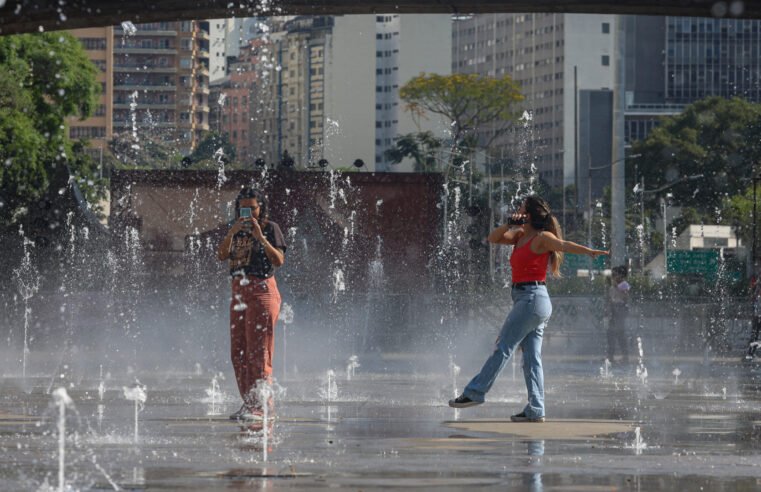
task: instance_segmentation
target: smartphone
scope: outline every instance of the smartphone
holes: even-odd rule
[[[244,208],[240,208],[239,211],[239,217],[244,218],[251,218],[251,208],[246,207]]]

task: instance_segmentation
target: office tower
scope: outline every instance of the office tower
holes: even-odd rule
[[[609,165],[611,152],[610,132],[588,132],[580,137],[577,133],[577,121],[593,121],[595,126],[612,121],[612,91],[614,87],[614,15],[542,14],[486,14],[455,18],[452,36],[453,72],[478,74],[494,77],[510,76],[518,83],[525,98],[519,109],[530,111],[532,119],[527,127],[498,140],[490,150],[492,157],[516,161],[527,167],[532,163],[536,166],[540,178],[552,186],[577,184],[580,196],[585,194],[586,181],[577,178],[587,176],[589,167]],[[605,175],[596,176],[595,182],[605,183]],[[488,128],[483,130],[482,141],[488,137]],[[606,103],[601,107],[593,101]]]

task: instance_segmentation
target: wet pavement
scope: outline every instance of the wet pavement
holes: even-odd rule
[[[102,400],[99,393],[100,378],[4,377],[0,382],[0,490],[56,490],[59,470],[57,409],[51,406],[50,391],[63,384],[76,407],[68,412],[64,477],[70,490],[260,490],[299,489],[379,490],[383,489],[452,490],[610,491],[615,490],[746,491],[761,489],[761,367],[730,361],[680,360],[680,375],[673,374],[674,360],[653,360],[647,380],[637,377],[635,366],[614,367],[608,378],[600,374],[599,362],[558,358],[545,361],[548,422],[541,424],[511,423],[508,416],[521,410],[526,395],[519,367],[515,380],[509,364],[484,406],[456,411],[445,406],[454,386],[445,360],[440,373],[396,373],[385,370],[359,370],[350,381],[342,371],[336,374],[336,388],[328,392],[325,374],[300,375],[283,380],[284,393],[276,397],[276,417],[269,425],[244,427],[226,419],[237,407],[237,396],[230,380],[220,382],[223,395],[210,394],[212,374],[137,375],[147,389],[147,401],[139,416],[138,441],[134,441],[134,402],[125,400],[122,388],[134,382],[136,376],[104,378]],[[465,371],[455,379],[459,389],[468,381]]]

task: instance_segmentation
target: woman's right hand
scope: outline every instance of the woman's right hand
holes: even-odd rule
[[[230,229],[228,233],[230,235],[234,235],[241,231],[244,227],[246,219],[242,217],[241,217],[236,221],[234,222]]]
[[[587,254],[593,258],[594,258],[598,256],[603,256],[608,255],[611,253],[609,251],[599,250],[592,250]]]
[[[513,213],[508,221],[508,225],[511,227],[520,227],[524,226],[520,223],[523,222],[525,223],[527,216],[518,212],[514,212],[516,213]]]

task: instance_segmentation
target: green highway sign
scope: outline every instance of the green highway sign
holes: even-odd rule
[[[606,269],[608,257],[606,256],[596,256],[593,261],[588,255],[565,254],[563,263],[560,268],[563,274],[576,276],[577,270],[590,270],[590,265],[593,270],[600,271]]]
[[[693,274],[707,276],[713,276],[717,274],[719,261],[719,252],[714,250],[671,250],[667,252],[667,272],[677,274]]]

